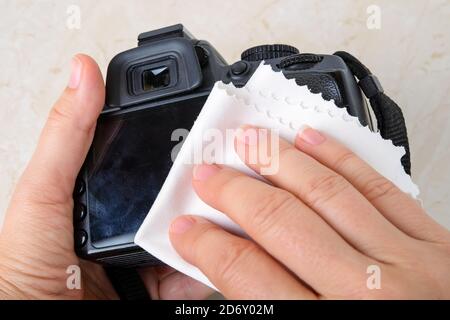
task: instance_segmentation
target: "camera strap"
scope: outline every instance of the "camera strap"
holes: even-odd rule
[[[338,51],[333,54],[342,58],[356,78],[359,80],[358,84],[366,97],[368,98],[377,121],[377,126],[383,139],[390,139],[395,146],[403,146],[405,149],[405,155],[401,158],[401,162],[406,173],[410,175],[411,173],[410,152],[406,126],[402,111],[398,105],[384,93],[383,89],[377,77],[371,73],[371,71],[354,56],[344,51]]]
[[[109,279],[117,294],[121,300],[152,300],[137,270],[133,268],[109,267],[103,267]]]

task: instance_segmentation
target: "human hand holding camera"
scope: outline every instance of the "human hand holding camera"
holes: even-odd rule
[[[182,257],[202,270],[227,298],[306,299],[339,298],[450,298],[450,233],[431,219],[415,200],[402,192],[335,140],[308,127],[300,133],[294,145],[280,140],[280,171],[274,175],[266,177],[272,185],[254,179],[228,168],[211,165],[197,166],[193,173],[193,184],[197,193],[205,202],[221,211],[239,224],[251,238],[242,239],[198,217],[184,215],[173,222],[170,235],[174,246]],[[73,298],[118,298],[100,266],[78,260],[73,248],[72,193],[76,178],[93,138],[96,121],[104,103],[104,84],[98,67],[90,57],[79,55],[74,59],[72,74],[69,85],[51,112],[33,157],[18,184],[11,201],[0,237],[0,298]],[[167,268],[142,270],[142,276],[153,298],[174,299],[202,299],[211,293],[210,289],[184,275]],[[81,264],[83,281],[82,290],[71,290],[66,286],[67,266]],[[368,266],[378,266],[381,277],[381,288],[372,290],[367,287]],[[258,141],[245,139],[235,141],[247,150],[260,147]],[[260,166],[248,163],[257,173]],[[238,155],[246,162],[245,152]],[[259,129],[248,127],[248,131]]]
[[[75,180],[88,151],[92,141],[98,116],[104,105],[105,97],[105,88],[101,73],[96,63],[89,57],[77,54],[72,63],[72,72],[69,84],[51,111],[34,154],[30,162],[18,183],[6,215],[0,238],[0,299],[113,299],[118,298],[101,266],[85,261],[80,261],[74,251],[73,220],[73,201],[72,196]],[[210,295],[212,290],[188,277],[167,267],[142,269],[141,275],[148,290],[153,299],[202,299]],[[73,265],[81,266],[82,283],[81,290],[67,288],[67,268]]]

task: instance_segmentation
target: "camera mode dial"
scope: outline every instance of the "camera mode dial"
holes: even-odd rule
[[[288,45],[280,44],[274,44],[272,45],[262,45],[253,47],[246,50],[241,54],[241,59],[249,62],[265,60],[277,58],[284,57],[300,53],[297,48]]]

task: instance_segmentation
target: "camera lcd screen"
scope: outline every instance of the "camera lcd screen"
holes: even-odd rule
[[[93,246],[100,248],[114,245],[132,243],[135,234],[152,205],[172,165],[171,153],[173,149],[180,141],[172,141],[172,132],[176,129],[182,128],[190,130],[207,97],[201,97],[187,101],[150,108],[140,111],[129,112],[119,115],[101,117],[98,123],[95,136],[87,163],[88,185],[88,198],[90,233]]]

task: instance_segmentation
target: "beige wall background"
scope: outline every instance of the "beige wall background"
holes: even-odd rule
[[[89,54],[97,60],[104,74],[109,60],[117,53],[135,46],[138,33],[181,22],[198,38],[209,40],[230,63],[240,58],[240,52],[250,46],[266,43],[288,43],[306,52],[331,53],[338,50],[347,50],[357,55],[378,75],[387,93],[403,108],[409,131],[412,154],[413,177],[421,189],[421,197],[430,214],[450,229],[450,106],[449,102],[450,48],[450,1],[395,0],[349,1],[324,0],[320,1],[270,0],[185,1],[51,0],[32,1],[0,0],[0,163],[1,167],[0,186],[0,222],[14,187],[31,154],[49,110],[68,80],[70,57],[79,51]],[[379,5],[381,16],[381,29],[369,30],[366,26],[368,5]],[[68,29],[67,23],[69,5],[79,6],[81,14],[81,29]]]

